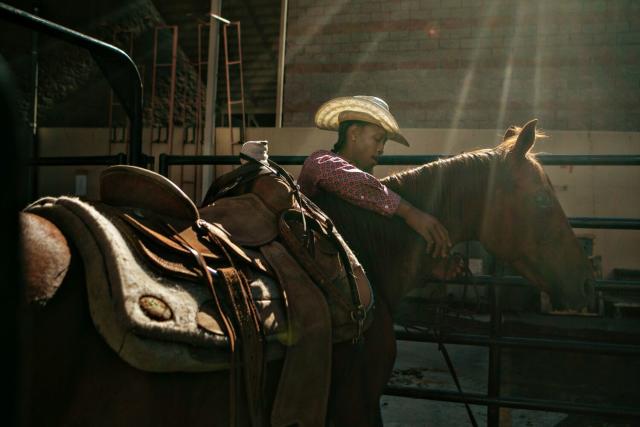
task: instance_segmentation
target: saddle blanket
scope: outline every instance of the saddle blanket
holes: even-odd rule
[[[127,226],[113,208],[98,202],[86,202],[76,198],[63,196],[58,198],[42,198],[24,209],[48,219],[58,226],[69,240],[76,246],[85,266],[89,308],[94,325],[112,349],[131,365],[142,370],[156,372],[198,372],[228,369],[230,360],[227,338],[222,329],[208,288],[199,283],[161,274],[150,268],[122,230]],[[292,336],[287,322],[285,301],[280,287],[273,276],[259,269],[242,269],[250,285],[252,298],[255,302],[265,335],[267,361],[284,358],[286,345],[291,345]],[[267,260],[260,252],[254,250],[252,258]]]

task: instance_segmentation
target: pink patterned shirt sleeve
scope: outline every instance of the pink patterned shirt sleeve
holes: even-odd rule
[[[320,189],[333,193],[351,203],[366,209],[372,210],[384,216],[391,216],[395,213],[400,202],[400,196],[381,183],[376,177],[357,168],[333,152],[325,150],[320,150],[311,154],[304,163],[298,179],[298,183],[301,189],[306,195],[312,197]]]

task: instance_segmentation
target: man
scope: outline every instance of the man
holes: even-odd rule
[[[406,223],[426,240],[428,252],[434,257],[447,257],[451,245],[447,230],[435,217],[416,208],[384,185],[371,174],[384,150],[387,139],[409,146],[408,142],[399,132],[399,128],[385,101],[379,98],[370,96],[337,97],[325,103],[318,110],[315,116],[315,125],[321,129],[338,131],[338,140],[331,151],[321,150],[312,153],[305,161],[298,180],[301,189],[307,196],[313,197],[319,189],[332,193],[353,204],[389,217],[396,215],[404,219]]]

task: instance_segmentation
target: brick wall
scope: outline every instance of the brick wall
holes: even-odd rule
[[[289,0],[288,30],[285,77],[284,122],[285,126],[312,126],[315,109],[330,97],[357,94],[377,95],[386,99],[402,127],[433,128],[467,128],[502,129],[507,125],[538,117],[544,129],[640,131],[640,0],[342,0]]]

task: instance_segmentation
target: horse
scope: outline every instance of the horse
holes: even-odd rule
[[[542,167],[530,151],[539,135],[536,131],[537,120],[532,120],[522,127],[512,126],[506,132],[501,143],[492,149],[475,150],[388,176],[381,180],[385,185],[418,208],[437,216],[448,231],[452,244],[474,240],[479,241],[492,255],[508,263],[545,294],[549,295],[553,309],[566,312],[584,312],[595,309],[594,275],[587,258],[580,246],[556,197],[551,182]],[[424,284],[435,269],[442,269],[443,260],[426,256],[427,243],[398,218],[386,218],[345,202],[329,193],[321,193],[313,199],[333,220],[345,240],[361,262],[374,288],[376,300],[374,323],[365,336],[361,377],[366,378],[366,384],[350,383],[340,390],[350,387],[349,396],[359,396],[360,411],[351,412],[350,425],[380,425],[379,399],[390,376],[396,354],[396,346],[392,318],[400,299],[411,290]],[[355,418],[356,414],[368,412],[366,424]]]
[[[25,424],[161,425],[229,425],[228,373],[224,372],[198,373],[150,373],[137,370],[123,362],[105,343],[93,326],[88,312],[82,265],[72,250],[70,257],[70,267],[62,284],[45,306],[31,305],[23,308],[21,414]],[[521,129],[512,127],[497,147],[462,154],[392,175],[382,181],[415,206],[437,216],[449,231],[452,242],[478,240],[497,257],[509,262],[524,276],[541,289],[548,292],[555,307],[581,311],[591,306],[593,297],[593,273],[553,192],[551,183],[530,151],[536,139],[536,121],[531,121]],[[390,377],[396,353],[396,345],[393,330],[393,311],[404,294],[419,285],[446,261],[428,256],[425,242],[400,220],[381,217],[322,193],[315,201],[329,216],[364,266],[376,295],[373,321],[359,343],[338,343],[333,346],[331,386],[327,417],[329,424],[361,426],[382,425],[379,400]],[[269,362],[265,392],[267,409],[272,403],[282,363]],[[36,258],[55,257],[60,245],[44,245],[49,249],[29,252]],[[248,424],[242,401],[237,401],[240,425]],[[38,241],[64,239],[52,233],[40,233]]]

